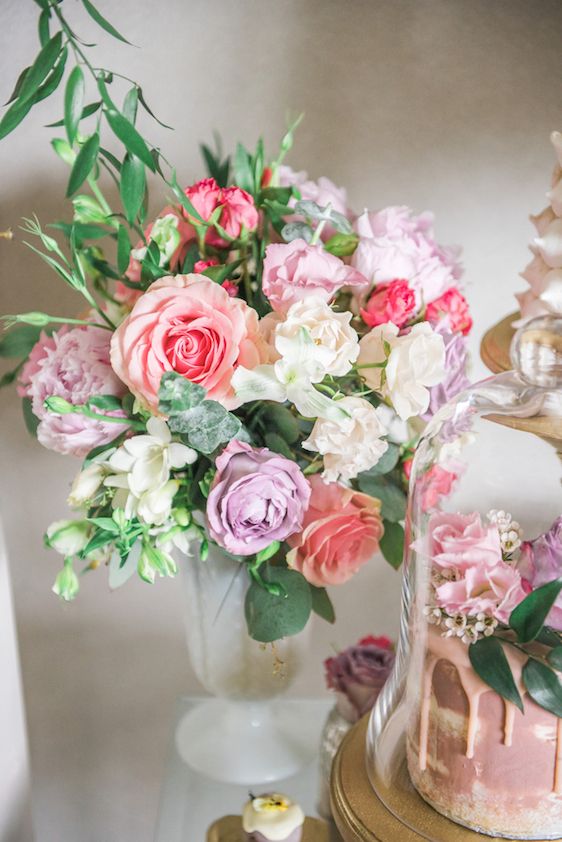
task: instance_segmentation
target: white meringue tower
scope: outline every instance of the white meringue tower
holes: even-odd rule
[[[546,314],[562,314],[562,133],[556,131],[551,133],[551,141],[554,147],[557,159],[552,178],[551,189],[546,195],[550,203],[540,214],[530,217],[538,235],[531,241],[530,248],[533,258],[521,275],[529,284],[529,289],[515,295],[520,305],[521,319],[514,324],[518,326],[533,317]]]

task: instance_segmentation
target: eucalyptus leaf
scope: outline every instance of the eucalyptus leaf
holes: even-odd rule
[[[265,442],[267,447],[274,452],[282,455],[289,459],[294,459],[293,453],[284,438],[277,433],[273,432],[265,433]]]
[[[79,188],[91,172],[96,162],[99,149],[99,136],[96,132],[88,138],[79,151],[71,171],[66,194],[68,198],[73,195]]]
[[[65,127],[69,143],[72,145],[75,139],[84,104],[85,83],[83,71],[80,66],[76,65],[70,74],[66,85],[64,103],[64,119]]]
[[[330,598],[325,588],[321,588],[310,586],[312,601],[312,611],[323,619],[331,624],[335,622],[336,617],[334,608]]]
[[[526,688],[533,701],[544,709],[552,713],[557,717],[562,718],[562,686],[559,676],[547,666],[533,658],[529,658],[523,668],[522,676]]]
[[[131,43],[106,19],[89,0],[82,0],[83,5],[88,13],[97,24],[103,29],[115,38],[131,46]]]
[[[42,48],[30,68],[20,89],[17,101],[21,104],[32,99],[42,82],[53,68],[62,48],[62,32],[58,31]]]
[[[222,443],[230,441],[237,435],[241,427],[241,421],[216,401],[203,401],[199,406],[170,416],[168,422],[171,431],[186,435],[190,446],[202,453],[207,454],[212,452]]]
[[[120,193],[128,222],[133,223],[143,202],[146,184],[146,180],[144,163],[135,155],[128,153],[125,157],[122,165],[120,187]]]
[[[341,213],[331,209],[329,213],[329,218],[333,226],[341,234],[350,236],[353,235],[353,229],[351,224],[347,217],[342,214]]]
[[[159,390],[159,410],[164,414],[168,415],[193,408],[201,404],[205,397],[205,389],[197,384],[192,383],[181,375],[174,372],[165,372],[161,378]]]
[[[292,222],[283,226],[281,233],[285,242],[290,242],[296,239],[302,239],[309,243],[312,238],[312,230],[309,225],[303,222]]]
[[[542,629],[546,619],[562,588],[562,576],[530,592],[516,607],[512,612],[509,619],[509,624],[516,633],[520,643],[527,643],[535,639]]]
[[[245,601],[245,614],[249,635],[257,641],[267,643],[296,634],[304,628],[309,618],[312,608],[312,596],[310,586],[300,573],[284,568],[267,566],[261,577],[267,582],[279,584],[283,590],[283,595],[276,596],[254,581],[249,585]]]
[[[516,705],[521,712],[523,712],[523,703],[502,645],[496,636],[483,637],[475,643],[469,645],[468,650],[469,659],[474,670],[484,682],[506,700]]]
[[[154,173],[156,169],[155,164],[148,147],[146,143],[139,133],[129,120],[116,110],[108,108],[104,111],[107,120],[115,136],[124,144],[128,151],[137,157]]]
[[[395,569],[399,568],[403,560],[404,546],[404,528],[398,523],[386,520],[384,523],[384,533],[380,541],[380,549],[386,561]]]
[[[378,475],[374,476],[368,473],[362,473],[358,475],[357,480],[360,490],[381,501],[381,513],[384,519],[389,521],[396,522],[403,520],[405,516],[407,499],[405,494],[399,487],[388,480],[382,475]]]

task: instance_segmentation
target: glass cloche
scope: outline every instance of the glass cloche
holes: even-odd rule
[[[370,718],[367,748],[368,775],[380,799],[404,824],[431,841],[444,838],[413,804],[412,788],[439,813],[459,824],[488,835],[518,839],[556,839],[562,836],[562,684],[562,526],[562,320],[551,316],[531,320],[515,334],[511,350],[513,371],[494,376],[464,391],[433,418],[420,442],[412,469],[406,534],[401,631],[395,668]]]

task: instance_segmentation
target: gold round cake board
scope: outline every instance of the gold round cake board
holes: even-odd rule
[[[496,374],[502,372],[510,370],[512,366],[510,358],[510,346],[515,330],[512,326],[513,322],[521,315],[517,312],[514,312],[489,329],[485,334],[481,342],[480,353],[483,362],[489,370]]]
[[[243,830],[242,821],[241,816],[226,816],[214,823],[209,829],[207,835],[207,842],[244,842],[246,835]],[[306,818],[303,829],[302,842],[328,842],[329,838],[328,833],[328,827],[325,822],[312,818]]]
[[[430,840],[437,842],[492,842],[490,837],[460,826],[438,813],[419,796],[412,785],[402,787],[396,808],[404,822],[390,812],[378,797],[368,778],[365,759],[366,737],[369,715],[366,715],[346,736],[333,763],[330,789],[331,803],[334,820],[344,842],[420,842]],[[414,831],[411,827],[417,827],[420,832]]]

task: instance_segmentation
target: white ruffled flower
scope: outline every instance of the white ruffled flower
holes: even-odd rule
[[[87,520],[60,520],[52,523],[48,528],[46,535],[46,544],[67,558],[75,555],[83,550],[89,542],[92,532],[92,526]]]
[[[108,469],[115,472],[104,480],[104,485],[119,489],[113,500],[113,506],[124,508],[127,519],[137,514],[146,523],[159,524],[165,522],[170,515],[173,498],[179,487],[177,481],[170,479],[170,470],[182,468],[196,461],[197,453],[192,448],[172,440],[170,431],[165,421],[152,416],[147,423],[148,434],[135,436],[125,441],[110,457],[106,464]]]
[[[159,250],[159,263],[160,267],[165,266],[169,261],[180,244],[180,235],[178,229],[179,219],[177,215],[170,213],[156,219],[152,227],[150,234],[150,241],[155,242]],[[147,251],[147,246],[131,250],[131,256],[140,262],[145,258]]]
[[[367,400],[357,397],[346,397],[336,402],[348,412],[348,417],[343,417],[339,420],[318,419],[315,424],[308,439],[302,443],[303,448],[320,453],[324,458],[325,469],[322,475],[326,481],[349,480],[375,465],[387,449],[389,445],[382,438],[386,431],[378,416],[377,411]]]
[[[327,374],[342,376],[348,372],[359,355],[358,333],[349,325],[352,317],[351,312],[335,313],[326,302],[315,296],[298,301],[290,307],[285,320],[277,325],[275,331],[275,347],[284,361],[291,363],[300,352],[300,331],[306,331],[312,340],[309,358],[318,363],[321,380]]]
[[[373,328],[360,342],[361,349],[359,357],[359,365],[386,362],[384,384],[382,376],[382,368],[363,368],[362,373],[369,386],[389,397],[398,415],[404,420],[416,415],[422,415],[428,408],[430,396],[428,387],[437,385],[445,376],[445,349],[442,336],[434,331],[427,322],[415,324],[405,335],[398,335],[398,328],[391,322]]]
[[[83,507],[89,503],[95,495],[103,482],[106,471],[101,463],[94,461],[76,475],[71,487],[70,493],[67,499],[68,506],[73,509],[78,509]]]

